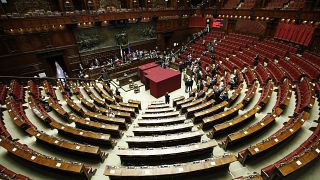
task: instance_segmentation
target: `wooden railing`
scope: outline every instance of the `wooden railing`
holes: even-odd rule
[[[61,16],[56,16],[48,17],[50,16],[36,17],[26,17],[16,18],[0,19],[0,26],[4,29],[13,29],[17,27],[21,28],[41,26],[50,25],[59,25],[74,24],[86,22],[99,22],[115,20],[148,17],[150,18],[155,17],[176,16],[177,15],[180,17],[184,15],[190,15],[191,10],[185,9],[164,9],[160,10],[149,10],[125,11],[107,12],[99,14],[95,13],[76,14],[68,15],[64,13],[61,13]],[[272,17],[282,19],[296,19],[318,21],[320,17],[319,11],[308,11],[286,10],[278,10],[256,9],[252,10],[242,9],[234,10],[236,9],[221,9],[215,12],[219,15],[231,15],[239,17],[239,16],[264,17]],[[212,15],[215,9],[209,8],[205,10],[204,14]],[[198,15],[202,14],[200,9],[194,9],[194,13]]]

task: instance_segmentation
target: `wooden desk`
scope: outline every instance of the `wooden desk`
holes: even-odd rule
[[[269,101],[273,92],[273,83],[270,79],[270,81],[268,81],[268,83],[263,89],[263,91],[261,95],[260,102],[261,103],[259,103],[261,107],[264,107]]]
[[[138,121],[138,125],[141,126],[153,126],[158,125],[175,124],[182,123],[187,119],[183,116],[179,116],[181,117],[164,118],[154,119],[142,119]]]
[[[195,88],[193,89],[189,92],[189,97],[196,97],[197,89]]]
[[[56,148],[60,149],[64,151],[68,151],[76,154],[83,155],[87,157],[100,159],[102,162],[106,158],[108,154],[101,151],[99,147],[98,146],[94,146],[82,144],[64,140],[63,139],[59,139],[53,136],[50,136],[33,128],[29,128],[25,131],[32,136],[33,136],[39,141]]]
[[[255,174],[249,175],[247,176],[243,176],[234,178],[234,180],[263,180],[262,176],[257,173]]]
[[[105,101],[105,103],[110,104],[115,104],[115,100],[108,94],[105,94],[98,86],[94,81],[93,86],[94,88]]]
[[[135,109],[131,108],[128,108],[115,105],[107,105],[108,107],[114,110],[127,113],[130,113],[130,116],[134,118],[135,116],[136,118]]]
[[[232,145],[242,140],[244,140],[257,133],[260,132],[266,128],[274,122],[275,122],[275,118],[278,116],[274,113],[269,115],[268,115],[265,117],[260,121],[248,127],[234,133],[232,133],[228,135],[226,140],[222,142],[222,146],[225,150]]]
[[[320,144],[318,140],[318,143],[308,151],[307,151],[291,161],[283,164],[283,165],[277,167],[277,169],[280,175],[283,177],[287,176],[297,171],[307,165],[311,162],[318,159],[320,151]]]
[[[97,97],[96,97],[93,93],[88,96],[93,100],[95,104],[101,107],[106,107],[106,105],[105,101],[102,100]]]
[[[64,87],[60,80],[57,80],[57,85],[59,89],[59,91],[60,91],[62,95],[66,95],[66,92]]]
[[[128,136],[125,140],[128,144],[130,149],[131,148],[138,147],[138,148],[163,147],[174,146],[187,144],[200,142],[201,140],[201,136],[205,134],[202,132],[204,131],[200,130],[198,131],[185,132],[174,134],[161,135],[147,136]]]
[[[153,166],[133,167],[117,167],[107,166],[105,170],[104,175],[108,176],[112,179],[113,178],[128,178],[133,179],[131,178],[140,179],[145,177],[154,178],[158,177],[161,178],[165,178],[172,179],[172,177],[177,177],[177,175],[189,175],[189,177],[195,174],[203,174],[204,172],[208,172],[212,173],[212,170],[219,167],[228,167],[230,163],[235,162],[237,158],[233,155],[226,155],[222,157],[204,159],[204,160],[185,163],[174,165]]]
[[[169,108],[169,105],[167,104],[162,104],[158,105],[148,105],[147,109],[154,109],[165,108]]]
[[[121,118],[109,117],[105,115],[102,115],[98,113],[92,112],[87,112],[89,111],[85,112],[84,111],[84,115],[90,118],[90,120],[91,120],[104,123],[114,125],[119,125],[119,126],[122,130],[126,130],[127,129],[127,125],[125,119]]]
[[[203,119],[203,123],[202,125],[204,129],[210,128],[213,125],[217,124],[222,121],[230,118],[233,117],[238,114],[238,111],[243,108],[243,104],[242,103],[238,103],[236,106],[227,110],[213,116]]]
[[[130,113],[123,112],[111,110],[112,109],[108,109],[100,107],[96,107],[96,112],[101,113],[105,115],[112,114],[116,116],[114,117],[123,118],[125,119],[127,123],[131,123],[132,122]]]
[[[245,153],[240,155],[241,152],[242,154],[242,150],[239,154],[239,160],[241,163],[245,163],[245,161],[249,158],[251,158],[260,154],[268,150],[269,150],[279,144],[292,136],[299,130],[300,130],[306,119],[308,119],[309,115],[310,114],[303,112],[298,118],[289,120],[286,125],[285,125],[275,133],[273,135],[266,139],[261,142],[251,146],[245,150],[244,151]]]
[[[137,104],[139,107],[140,110],[141,108],[141,101],[129,99],[128,102],[129,103],[133,104]]]
[[[171,101],[173,101],[173,107],[175,107],[176,106],[178,101],[181,101],[185,99],[185,97],[184,96],[180,96],[176,98],[175,98]]]
[[[10,117],[13,122],[19,127],[23,130],[29,127],[31,127],[19,116],[18,116],[12,106],[12,104],[10,98],[12,97],[8,96],[7,95],[6,102],[6,107],[8,111]]]
[[[81,84],[86,93],[89,95],[93,94],[93,93],[88,85],[82,81]],[[75,86],[74,83],[73,86]],[[78,88],[77,86],[76,88]]]
[[[201,99],[197,99],[193,101],[186,104],[181,105],[181,113],[186,113],[188,108],[190,108],[198,105],[199,104],[200,104],[205,101],[205,98],[199,98]]]
[[[215,105],[212,107],[202,111],[194,113],[194,123],[198,123],[201,122],[202,119],[211,115],[215,114],[219,112],[221,112],[225,109],[223,108],[226,107],[229,103],[226,101],[224,101],[220,103],[216,105]]]
[[[68,118],[74,122],[75,122],[76,126],[81,128],[87,130],[104,133],[111,134],[112,137],[121,137],[122,135],[122,133],[118,125],[113,125],[96,122],[84,119],[81,118],[72,114],[70,114]]]
[[[203,91],[202,89],[199,93],[198,91],[197,98],[197,99],[205,97],[206,93],[206,91],[209,89],[206,87],[205,86]]]
[[[213,91],[209,92],[206,96],[206,101],[208,101],[212,99],[214,99],[214,95],[215,95]]]
[[[252,87],[251,85],[251,87],[246,94],[246,95],[243,100],[244,107],[246,107],[247,103],[248,105],[249,103],[253,98],[256,92],[256,89],[257,91],[259,85],[257,81],[255,81],[253,85]]]
[[[193,144],[162,148],[149,148],[145,149],[145,148],[122,149],[118,149],[116,154],[120,157],[122,165],[123,164],[143,164],[145,165],[154,163],[159,164],[159,160],[161,163],[165,163],[166,161],[173,160],[176,162],[180,159],[180,160],[186,158],[186,156],[197,155],[208,155],[212,154],[212,150],[217,144],[218,143],[214,140],[210,140],[210,141]]]
[[[212,131],[208,134],[212,137],[222,133],[228,132],[227,131],[235,128],[255,117],[255,114],[262,108],[258,105],[256,105],[256,106],[244,114],[241,115],[236,117],[236,118],[230,120],[214,126]]]
[[[108,94],[111,98],[113,95],[113,91],[111,89],[105,82],[101,81],[99,82],[102,84],[103,88]]]
[[[165,104],[165,102],[161,100],[157,101],[153,101],[149,104],[152,105],[158,105]]]
[[[197,106],[191,107],[192,108],[187,108],[187,110],[186,117],[189,118],[194,117],[194,115],[195,113],[204,109],[206,109],[213,105],[215,102],[215,100],[210,100],[208,101],[203,103]]]
[[[85,99],[82,95],[83,94],[78,94],[77,97],[83,106],[87,108],[88,110],[92,111],[96,111],[96,106],[92,103]]]
[[[173,108],[169,107],[167,108],[161,108],[151,109],[147,109],[143,112],[146,113],[148,114],[149,113],[163,113],[172,112],[175,110]]]
[[[96,132],[83,130],[76,128],[54,121],[53,120],[50,124],[51,127],[57,129],[59,133],[75,138],[81,141],[89,142],[91,144],[102,145],[106,146],[110,146],[112,147],[116,142],[112,140],[110,135],[108,134],[98,133]]]
[[[146,119],[151,118],[149,119],[154,118],[156,119],[161,118],[166,118],[171,117],[178,116],[181,114],[177,111],[173,111],[175,112],[161,113],[147,114],[143,114],[142,113],[141,118]]]
[[[142,136],[151,135],[176,133],[183,132],[191,131],[193,124],[194,123],[190,122],[188,123],[177,124],[162,126],[149,126],[143,127],[137,126],[133,126],[133,130],[134,135],[138,136]]]
[[[70,122],[68,117],[68,113],[60,106],[61,105],[57,103],[50,97],[48,100],[49,106],[57,113],[58,113],[61,118],[66,121]]]
[[[73,94],[77,95],[81,94],[79,87],[77,85],[70,81],[69,83],[71,86],[71,87]]]
[[[55,91],[52,86],[53,85],[49,84],[47,80],[44,80],[43,82],[43,86],[46,94],[52,98],[56,100],[57,99]]]
[[[119,77],[117,80],[119,81],[119,86],[124,86],[128,84],[129,84],[130,80],[132,80],[132,82],[138,81],[139,80],[138,73],[139,72],[135,72],[130,74],[129,74],[126,76]]]
[[[114,98],[117,103],[122,102],[123,102],[123,97],[120,95],[114,95]]]
[[[231,106],[239,96],[243,88],[243,84],[240,84],[238,87],[229,99],[229,106]]]
[[[116,100],[115,100],[111,97],[103,93],[102,95],[101,93],[101,96],[104,100],[105,103],[110,104],[115,104],[116,102]]]
[[[180,110],[182,105],[192,102],[195,98],[196,97],[189,97],[189,98],[181,100],[176,102],[176,109],[179,110]]]
[[[64,95],[63,97],[67,104],[73,111],[74,112],[79,115],[82,116],[84,113],[83,109],[75,103],[68,97]]]
[[[75,162],[66,161],[45,155],[35,151],[26,146],[23,145],[17,142],[14,142],[7,139],[2,139],[0,136],[0,146],[1,146],[8,151],[8,153],[12,154],[16,156],[33,164],[49,168],[52,170],[58,171],[71,174],[75,176],[84,177],[87,179],[89,179],[94,175],[96,171],[89,167],[86,167],[84,164]]]
[[[134,112],[139,113],[139,105],[137,104],[133,104],[129,103],[119,102],[118,104],[123,107],[130,108],[136,109],[134,110],[136,111]]]

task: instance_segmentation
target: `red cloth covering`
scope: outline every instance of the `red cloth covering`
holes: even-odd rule
[[[151,63],[145,64],[138,67],[139,77],[140,75],[140,80],[144,85],[145,83],[144,71],[145,71],[147,70],[158,66],[159,65],[153,62]]]
[[[176,90],[181,88],[181,73],[178,71],[171,69],[164,69],[158,66],[148,70],[144,71],[146,79],[146,86],[150,88],[150,94],[156,98],[158,98],[165,95],[167,91],[169,93]]]

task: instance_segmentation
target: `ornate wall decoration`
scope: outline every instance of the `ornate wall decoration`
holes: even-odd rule
[[[129,43],[140,42],[154,38],[156,38],[156,34],[155,27],[154,23],[150,22],[146,23],[141,22],[133,23],[121,23],[112,23],[107,26],[101,27],[101,26],[89,28],[79,28],[75,29],[75,33],[76,40],[80,48],[80,52],[95,50],[110,47],[114,47],[120,45],[126,45]]]
[[[120,8],[121,4],[122,3],[118,0],[100,0],[99,8],[103,8],[102,9],[107,7],[111,7]]]
[[[78,32],[76,36],[76,40],[79,45],[80,51],[84,50],[88,50],[92,49],[100,44],[101,40],[101,38],[98,34],[91,31],[80,31],[82,32]]]
[[[17,0],[15,3],[15,5],[17,12],[22,13],[26,13],[31,11],[40,10],[45,10],[47,11],[51,10],[50,7],[50,2],[49,4],[48,0]]]
[[[165,0],[152,0],[152,6],[155,8],[165,8],[167,5]]]

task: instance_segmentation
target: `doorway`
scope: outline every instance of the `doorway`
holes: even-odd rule
[[[61,67],[64,71],[65,73],[66,71],[66,64],[65,66],[63,55],[58,55],[54,56],[51,56],[46,58],[46,61],[49,66],[48,73],[49,73],[48,76],[55,77],[56,77],[56,67],[55,62],[57,62]]]

